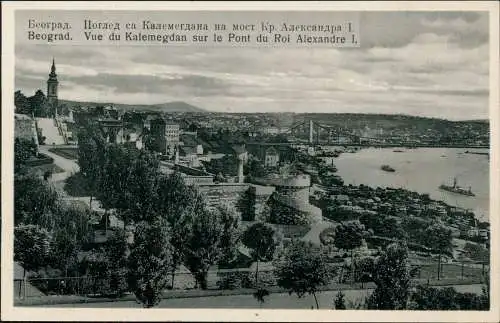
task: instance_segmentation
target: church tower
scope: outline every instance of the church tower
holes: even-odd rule
[[[47,94],[48,104],[51,108],[51,109],[54,113],[54,117],[58,116],[57,115],[58,97],[57,90],[58,92],[58,83],[55,64],[54,58],[53,60],[49,77],[47,81]]]

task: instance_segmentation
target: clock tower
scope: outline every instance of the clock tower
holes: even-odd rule
[[[47,81],[47,94],[48,104],[53,112],[55,117],[57,116],[58,96],[57,92],[58,90],[58,83],[55,64],[54,58],[53,60],[49,77]]]

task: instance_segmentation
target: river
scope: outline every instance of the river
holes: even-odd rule
[[[427,148],[408,149],[402,148],[402,152],[395,152],[396,148],[367,148],[354,153],[344,153],[334,160],[338,173],[343,179],[346,184],[358,185],[363,184],[373,187],[401,187],[421,193],[428,193],[432,199],[443,201],[450,205],[469,209],[474,212],[479,220],[489,222],[489,160],[487,155],[465,154],[466,150],[486,153],[489,149]],[[440,190],[438,186],[444,183],[451,185],[455,176],[459,185],[466,188],[470,187],[477,196],[473,197],[464,196]],[[393,173],[383,171],[379,168],[385,164],[389,165],[397,171]]]

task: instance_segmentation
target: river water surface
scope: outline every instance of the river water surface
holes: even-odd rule
[[[354,153],[344,153],[334,160],[338,173],[343,179],[346,184],[358,185],[363,184],[374,187],[400,187],[421,193],[428,193],[432,199],[443,201],[450,205],[469,209],[475,213],[478,219],[489,222],[489,161],[487,155],[466,154],[467,149],[449,148],[433,148],[401,149],[403,152],[395,152],[396,148],[367,148]],[[445,184],[452,185],[455,176],[459,186],[470,188],[477,195],[473,197],[465,196],[440,190],[438,185]],[[389,165],[397,171],[393,173],[383,171],[379,168],[385,164]],[[489,149],[469,149],[470,151],[487,153]]]

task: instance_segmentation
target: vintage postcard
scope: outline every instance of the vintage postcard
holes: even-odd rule
[[[499,143],[498,48],[499,12],[498,2],[322,2],[245,2],[241,3],[197,2],[5,2],[2,8],[2,319],[14,320],[185,321],[414,321],[498,322]]]

